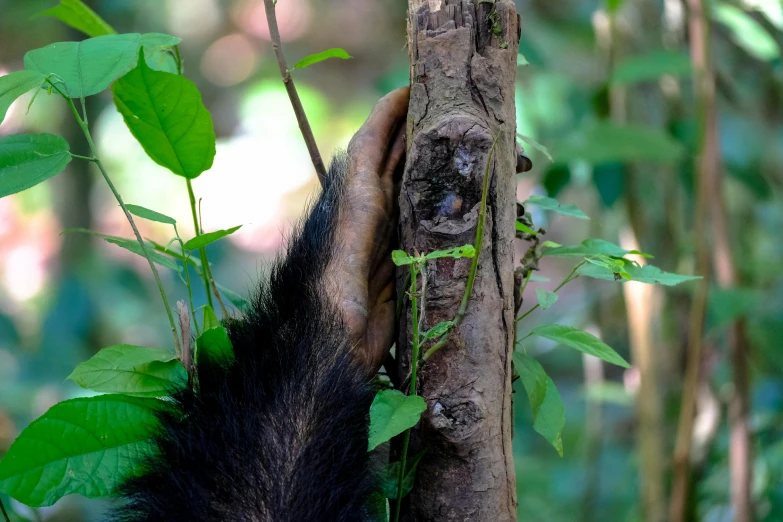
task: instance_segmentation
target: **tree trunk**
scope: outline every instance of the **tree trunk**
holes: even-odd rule
[[[512,450],[511,363],[514,335],[513,270],[515,203],[516,133],[515,90],[516,60],[520,27],[514,4],[509,0],[475,3],[462,0],[409,0],[408,46],[411,62],[411,98],[408,119],[408,154],[400,195],[400,247],[408,252],[426,252],[474,243],[484,175],[493,143],[497,140],[489,171],[491,178],[484,238],[475,284],[464,320],[441,350],[421,366],[418,390],[429,406],[412,435],[409,455],[428,450],[418,468],[414,490],[403,504],[402,520],[439,521],[503,522],[516,520],[516,490]],[[421,331],[454,318],[465,290],[471,260],[443,259],[429,262],[426,273],[425,312]],[[400,376],[410,376],[411,325],[409,300],[402,317],[398,347]],[[398,290],[405,292],[402,275]]]

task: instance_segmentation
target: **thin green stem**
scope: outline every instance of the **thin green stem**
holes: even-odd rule
[[[71,157],[78,159],[85,160],[85,161],[96,162],[96,158],[94,157],[83,156],[71,153]]]
[[[481,203],[474,245],[475,253],[472,262],[465,290],[462,301],[453,321],[455,323],[448,332],[436,343],[426,351],[422,359],[426,361],[430,358],[446,344],[452,332],[456,330],[466,315],[468,303],[471,297],[477,271],[479,259],[483,247],[484,229],[485,224],[488,194],[490,181],[490,173],[494,152],[498,140],[499,134],[495,139],[489,152],[483,182]]]
[[[0,512],[1,510],[5,521],[6,522],[10,522],[10,518],[3,504],[2,499],[0,499]]]
[[[575,266],[569,275],[555,288],[554,293],[556,293],[561,289],[568,283],[578,278],[579,276],[576,272],[580,267],[587,262],[583,260],[582,262]],[[526,312],[516,319],[516,322],[520,322],[534,311],[540,307],[538,303]]]
[[[130,225],[153,274],[156,284],[159,290],[170,325],[175,347],[179,355],[181,352],[181,344],[177,331],[175,319],[167,299],[163,285],[156,267],[152,259],[146,244],[142,238],[133,218],[126,206],[123,200],[104,167],[98,156],[96,147],[86,122],[80,117],[72,99],[64,94],[57,86],[50,82],[54,89],[66,99],[72,112],[78,123],[87,141],[94,158],[94,161],[118,203],[122,209]]]
[[[176,64],[177,70],[177,74],[181,76],[183,73],[182,61],[178,45],[174,45],[174,56]]]
[[[184,262],[185,282],[188,293],[189,302],[192,319],[196,332],[197,338],[201,335],[198,323],[196,319],[191,280],[189,272],[189,267],[187,262]],[[175,223],[174,228],[177,241],[179,242],[181,251],[185,254],[184,244],[179,234]]]
[[[417,386],[417,371],[420,343],[419,317],[417,287],[417,276],[420,269],[416,263],[411,266],[411,275],[410,292],[412,311],[412,342],[411,365],[411,373],[409,395],[415,395]],[[410,427],[404,434],[403,444],[400,462],[400,469],[398,474],[397,495],[395,514],[395,522],[399,521],[401,508],[403,484],[405,475],[405,470],[407,462],[407,455],[411,432]]]
[[[532,274],[532,270],[528,270],[527,274],[525,278],[522,286],[520,290],[520,296],[523,295],[526,288],[531,278]]]
[[[199,250],[200,259],[202,264],[202,270],[201,270],[207,296],[208,305],[214,310],[212,295],[210,282],[211,276],[206,250],[204,247],[200,247]],[[186,179],[187,186],[195,232],[196,237],[200,236],[202,232],[199,222],[195,195],[192,187],[192,183],[190,179]]]

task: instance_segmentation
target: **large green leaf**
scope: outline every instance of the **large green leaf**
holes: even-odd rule
[[[185,250],[195,250],[208,245],[234,233],[241,228],[241,225],[225,230],[220,230],[207,233],[191,239],[184,244]]]
[[[602,255],[620,257],[630,254],[642,255],[644,257],[652,257],[649,255],[636,250],[627,250],[613,243],[600,239],[586,239],[579,245],[562,246],[545,250],[544,249],[543,256],[563,257],[583,257],[593,255]]]
[[[512,355],[515,369],[521,379],[527,393],[531,407],[534,424],[533,428],[555,447],[559,454],[563,455],[562,431],[565,424],[564,406],[559,393],[553,381],[546,373],[541,365],[533,358],[515,351]]]
[[[623,162],[641,161],[658,162],[676,162],[683,158],[686,149],[662,130],[655,127],[636,125],[620,125],[607,121],[589,124],[578,130],[555,148],[555,155],[559,162],[568,162],[581,160],[593,164],[616,161]]]
[[[41,12],[40,15],[52,16],[60,20],[71,27],[86,34],[91,37],[96,37],[106,35],[116,34],[115,30],[91,9],[79,0],[61,0],[58,5],[48,10]]]
[[[689,76],[692,71],[691,59],[688,54],[680,52],[664,51],[659,50],[650,52],[642,55],[630,57],[617,65],[612,74],[611,79],[613,83],[628,85],[646,81],[656,80],[665,74],[677,77]]]
[[[674,286],[686,282],[701,279],[701,276],[692,276],[682,275],[666,272],[661,270],[657,267],[651,265],[637,266],[627,262],[624,267],[624,275],[623,280],[636,281],[648,284],[661,284],[667,286]],[[578,274],[598,279],[613,281],[618,279],[614,272],[606,267],[593,264],[584,264],[578,270]]]
[[[211,116],[203,104],[200,93],[194,83],[181,76],[151,69],[140,54],[137,67],[119,80],[112,87],[115,103],[132,133],[153,161],[179,175],[192,180],[211,167],[215,156],[215,134]]]
[[[32,71],[22,70],[0,77],[0,123],[2,123],[11,104],[19,97],[33,89],[42,85],[45,77],[36,71]]]
[[[136,33],[117,35],[107,35],[89,39],[79,42],[61,42],[28,52],[24,58],[25,69],[37,71],[46,76],[52,75],[49,79],[70,98],[77,98],[90,96],[101,92],[109,87],[111,83],[131,70],[135,65],[141,43],[141,35]]]
[[[417,395],[407,396],[397,390],[383,390],[376,394],[370,410],[369,451],[417,424],[422,413],[426,408],[426,404],[423,398]]]
[[[233,347],[226,328],[222,326],[207,328],[205,325],[205,330],[197,340],[197,364],[199,368],[207,366],[219,365],[224,367],[230,365],[234,359]]]
[[[101,350],[89,360],[78,365],[68,378],[84,388],[107,393],[117,393],[141,397],[161,397],[169,395],[183,388],[187,383],[187,372],[177,358],[175,353],[159,349],[128,345],[116,345]]]
[[[115,495],[122,481],[138,472],[141,461],[153,451],[150,439],[158,425],[155,411],[165,406],[162,401],[121,395],[103,395],[94,397],[73,399],[56,404],[23,431],[0,462],[0,490],[25,504],[36,507],[51,505],[65,495],[77,493],[89,498],[109,497]]]
[[[622,357],[610,347],[596,337],[589,333],[569,326],[553,324],[537,326],[532,333],[535,335],[549,339],[582,352],[599,358],[605,361],[626,368],[631,367]]]
[[[294,65],[293,69],[302,69],[312,65],[331,58],[350,59],[352,58],[343,48],[333,48],[321,52],[310,55],[301,60]]]
[[[33,135],[11,135],[0,139],[0,198],[26,190],[54,176],[63,170],[72,159],[67,142],[61,137],[50,134],[35,134]]]

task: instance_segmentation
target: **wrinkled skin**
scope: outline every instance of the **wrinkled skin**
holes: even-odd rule
[[[390,254],[396,246],[399,182],[404,164],[406,120],[410,89],[404,88],[392,92],[379,101],[367,120],[348,145],[348,169],[345,180],[344,197],[337,226],[333,256],[325,274],[327,288],[350,332],[350,339],[357,361],[366,366],[370,374],[377,372],[389,351],[395,333],[395,268]]]

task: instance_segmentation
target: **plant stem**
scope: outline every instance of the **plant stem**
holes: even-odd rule
[[[200,259],[202,264],[202,277],[204,282],[208,305],[214,310],[210,281],[211,277],[207,255],[205,247],[200,247],[199,250]],[[190,179],[186,179],[187,186],[195,232],[195,236],[199,237],[202,233],[196,208],[196,201],[194,192],[192,187],[192,183]]]
[[[96,160],[96,158],[92,157],[83,156],[71,153],[70,156],[77,159],[81,159],[86,161],[95,162]]]
[[[2,499],[0,499],[0,512],[1,510],[5,521],[6,522],[10,522],[10,518],[6,511],[6,510],[3,504]]]
[[[574,280],[580,276],[576,273],[579,268],[587,262],[583,261],[577,265],[576,265],[569,275],[557,286],[553,292],[556,293],[561,289],[568,283]],[[516,322],[519,322],[541,306],[538,303],[526,312],[516,319]]]
[[[178,354],[181,354],[181,345],[179,337],[177,333],[176,323],[161,280],[159,274],[151,257],[146,244],[142,238],[133,218],[105,169],[102,163],[98,157],[97,150],[88,127],[84,120],[80,117],[72,99],[64,94],[59,88],[50,82],[54,89],[58,91],[67,101],[71,110],[79,125],[87,141],[94,158],[94,161],[113,194],[118,203],[122,209],[130,225],[153,274],[156,284],[159,290],[170,325],[175,347]]]
[[[489,153],[485,169],[482,190],[482,197],[478,219],[476,235],[474,243],[475,254],[473,258],[465,290],[462,301],[453,321],[455,323],[448,332],[436,343],[426,351],[422,358],[425,362],[445,345],[452,332],[457,329],[466,315],[468,303],[471,297],[483,244],[484,228],[486,217],[487,202],[490,180],[490,170],[495,149],[499,135],[495,137]]]
[[[282,47],[280,35],[276,17],[275,6],[276,2],[272,0],[264,0],[265,10],[271,38],[282,78],[300,128],[314,167],[322,186],[325,185],[327,173],[311,128],[286,62]]]
[[[413,330],[411,362],[411,373],[409,395],[415,395],[417,384],[417,370],[420,344],[419,327],[418,298],[417,293],[416,283],[419,267],[416,263],[411,266],[411,280],[410,291],[412,311],[412,330]],[[410,440],[411,430],[410,428],[406,430],[404,437],[398,477],[397,494],[397,499],[395,513],[395,522],[399,521],[401,508],[403,483],[405,475],[408,448]]]
[[[195,312],[192,289],[191,279],[189,273],[189,267],[187,262],[183,262],[186,281],[186,285],[188,292],[189,302],[192,320],[196,331],[197,337],[200,337],[200,331]],[[176,237],[180,245],[180,248],[184,255],[185,250],[183,242],[179,234],[175,223],[174,228]],[[184,333],[183,338],[184,340]]]

